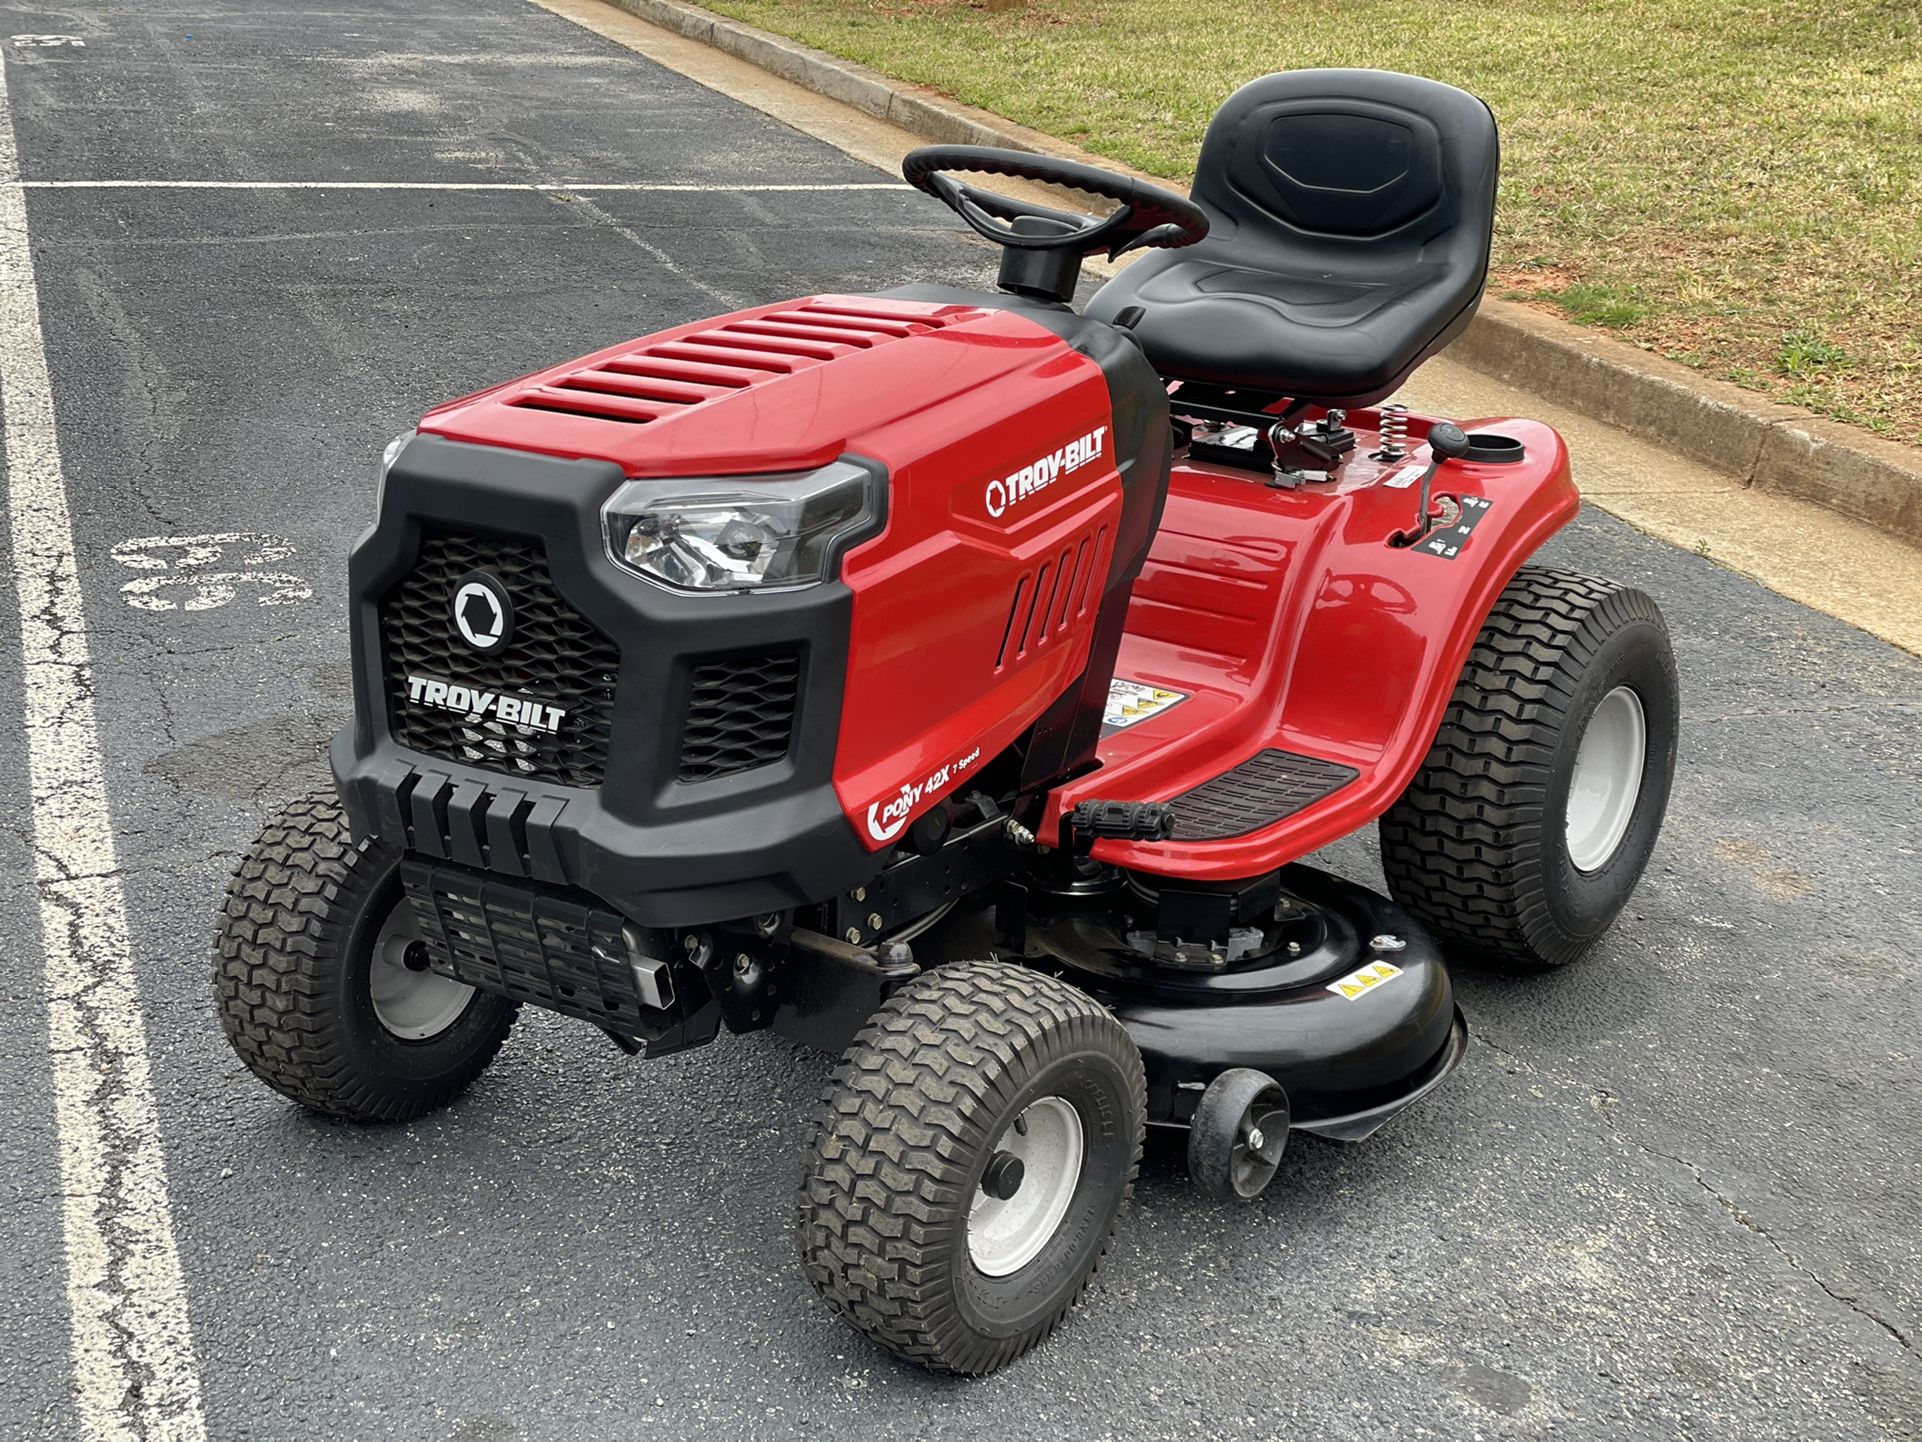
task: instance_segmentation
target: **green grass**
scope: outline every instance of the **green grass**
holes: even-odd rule
[[[1382,67],[1432,75],[1481,94],[1503,123],[1504,171],[1492,293],[1514,296],[1751,386],[1917,443],[1922,438],[1922,5],[1892,0],[1443,0],[1183,0],[1039,0],[1005,11],[957,0],[706,0],[711,8],[919,83],[1165,177],[1186,179],[1212,111],[1235,85],[1270,70],[1321,65]]]
[[[1646,318],[1651,308],[1632,297],[1623,295],[1605,285],[1578,283],[1557,291],[1539,292],[1538,298],[1551,301],[1579,323],[1614,329],[1624,329]]]
[[[1784,376],[1799,377],[1831,372],[1848,365],[1848,354],[1839,347],[1820,337],[1804,331],[1785,336],[1777,358],[1777,368]]]

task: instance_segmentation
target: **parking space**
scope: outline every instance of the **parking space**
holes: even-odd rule
[[[1553,543],[1552,559],[1645,585],[1670,612],[1687,695],[1676,808],[1644,892],[1598,954],[1567,975],[1461,978],[1476,1043],[1455,1082],[1362,1149],[1299,1145],[1259,1204],[1230,1212],[1193,1194],[1173,1153],[1153,1153],[1118,1252],[1069,1328],[1029,1360],[981,1384],[944,1383],[890,1362],[831,1318],[800,1277],[787,1227],[802,1121],[829,1062],[764,1035],[642,1065],[585,1028],[528,1014],[495,1068],[451,1111],[407,1127],[357,1130],[315,1121],[255,1083],[225,1046],[207,999],[208,936],[229,865],[282,800],[326,782],[321,746],[349,716],[344,551],[370,517],[379,448],[432,403],[646,330],[793,293],[984,277],[991,258],[937,207],[833,149],[519,0],[359,0],[336,7],[85,0],[53,12],[0,4],[1,35],[68,33],[84,46],[8,46],[4,55],[91,669],[100,764],[176,1251],[207,1438],[552,1439],[761,1436],[1750,1438],[1908,1437],[1922,1425],[1922,1253],[1915,986],[1922,980],[1922,662],[1596,514]],[[26,824],[50,806],[21,746],[0,748],[0,869],[7,1002],[0,1014],[0,1226],[0,1436],[106,1438],[75,1380],[55,1077],[47,1036],[45,910]],[[20,588],[0,574],[0,710],[29,715],[20,612]],[[198,1442],[190,1418],[155,1422],[123,1357],[108,1384],[119,1422]],[[138,1328],[147,1273],[117,1254],[105,1265],[111,1312]],[[671,187],[651,190],[282,189],[276,182]],[[44,188],[79,181],[250,181],[261,188]],[[1379,885],[1368,846],[1352,841],[1332,861]],[[118,1153],[103,1160],[117,1187],[144,1185]]]

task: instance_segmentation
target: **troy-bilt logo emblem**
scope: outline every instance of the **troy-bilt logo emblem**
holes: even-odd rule
[[[1005,478],[990,480],[986,486],[985,503],[989,516],[1000,518],[1013,506],[1046,488],[1062,477],[1101,457],[1108,428],[1101,426],[1046,456],[1041,457]]]
[[[866,825],[872,839],[883,843],[891,841],[903,831],[917,806],[925,799],[932,799],[956,779],[978,763],[982,751],[978,745],[970,752],[936,770],[919,782],[903,784],[897,795],[873,803],[867,808]]]
[[[533,699],[411,674],[407,677],[409,702],[456,712],[475,722],[491,719],[503,724],[549,734],[557,732],[567,710]]]
[[[476,650],[485,653],[497,652],[505,645],[511,633],[513,615],[511,602],[502,584],[492,574],[474,571],[462,579],[454,594],[451,610],[455,626],[462,639]]]

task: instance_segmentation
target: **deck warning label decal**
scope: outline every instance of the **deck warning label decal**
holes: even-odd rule
[[[1110,681],[1108,698],[1103,718],[1103,734],[1126,728],[1160,714],[1188,698],[1188,693],[1117,677]]]
[[[1368,994],[1371,990],[1404,974],[1401,969],[1385,961],[1377,961],[1327,985],[1325,989],[1351,1001]]]

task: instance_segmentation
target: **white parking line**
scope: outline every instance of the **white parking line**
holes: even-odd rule
[[[200,1389],[172,1220],[95,717],[90,658],[60,457],[5,72],[0,64],[0,266],[0,426],[4,427],[7,498],[24,665],[25,723],[63,1201],[63,1219],[76,1400],[85,1442],[205,1442]]]
[[[741,193],[797,192],[906,191],[914,188],[899,182],[797,183],[595,182],[458,182],[249,180],[163,179],[25,180],[15,174],[0,181],[0,186],[20,190],[111,189],[513,192],[547,193],[552,192]]]

